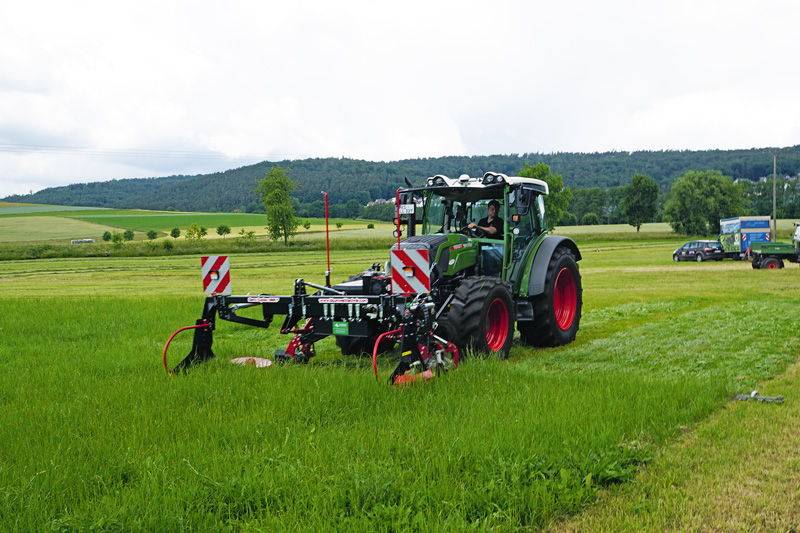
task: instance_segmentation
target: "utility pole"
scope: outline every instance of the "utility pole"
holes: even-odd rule
[[[776,242],[777,235],[777,221],[776,198],[776,185],[777,155],[784,149],[782,148],[776,152],[770,151],[770,153],[773,157],[773,216],[772,214],[773,222],[773,227],[772,231],[771,242]]]

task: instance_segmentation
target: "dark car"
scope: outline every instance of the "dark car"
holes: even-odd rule
[[[725,257],[725,253],[721,244],[717,241],[691,241],[684,244],[673,252],[673,261],[694,261],[701,262],[705,260],[712,259],[720,261]]]

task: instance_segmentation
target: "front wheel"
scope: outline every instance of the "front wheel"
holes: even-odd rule
[[[772,257],[768,257],[762,261],[761,268],[765,269],[769,269],[773,270],[783,268],[783,263],[780,259]]]
[[[534,309],[534,320],[530,322],[522,322],[517,325],[522,339],[526,344],[536,346],[558,346],[568,344],[574,340],[579,327],[582,305],[582,287],[581,276],[575,258],[567,248],[559,247],[554,252],[549,262],[545,280],[545,292],[531,298]]]
[[[704,260],[704,256],[702,253],[698,253],[696,256],[696,261],[699,262],[703,262]]]
[[[466,278],[456,289],[448,310],[447,316],[440,320],[440,327],[453,337],[452,341],[463,355],[465,349],[470,348],[477,353],[497,352],[499,358],[503,359],[507,357],[513,340],[515,318],[515,308],[510,289],[501,279],[490,277]]]

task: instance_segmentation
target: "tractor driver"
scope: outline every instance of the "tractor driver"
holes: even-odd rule
[[[503,239],[503,233],[504,223],[503,219],[497,216],[500,208],[500,203],[496,200],[491,200],[488,205],[488,215],[479,221],[477,225],[472,221],[468,226],[470,229],[474,229],[476,226],[484,232],[488,237],[496,239]]]

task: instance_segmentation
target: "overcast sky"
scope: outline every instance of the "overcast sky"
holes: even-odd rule
[[[68,1],[4,0],[0,5],[0,197],[54,186],[111,179],[205,173],[270,160],[336,156],[380,161],[453,155],[689,149],[727,149],[800,145],[800,2],[786,0],[554,1],[299,1]]]

